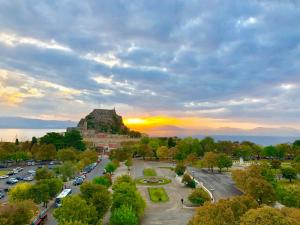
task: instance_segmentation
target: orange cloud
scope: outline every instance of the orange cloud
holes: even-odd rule
[[[167,127],[165,126],[181,128],[189,130],[195,130],[203,128],[210,128],[215,129],[223,127],[237,128],[246,129],[251,129],[264,125],[256,123],[244,122],[234,121],[226,119],[203,118],[197,117],[179,117],[157,116],[152,117],[136,118],[128,118],[124,119],[124,123],[130,128],[136,130],[144,132],[155,129],[159,131],[159,127]],[[271,127],[273,126],[268,125],[264,126]]]

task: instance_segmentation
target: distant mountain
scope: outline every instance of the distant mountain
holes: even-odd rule
[[[0,117],[0,128],[4,128],[25,129],[64,129],[68,127],[71,127],[76,126],[76,122],[72,121],[49,120],[35,119],[20,117]]]
[[[167,125],[165,126],[158,126],[145,129],[142,131],[152,136],[177,136],[181,137],[182,136],[213,135],[221,135],[244,136],[269,136],[296,137],[300,137],[300,130],[292,128],[287,127],[271,128],[263,127],[259,127],[252,129],[244,129],[227,127],[215,128],[200,127],[199,129],[187,129],[176,126]]]

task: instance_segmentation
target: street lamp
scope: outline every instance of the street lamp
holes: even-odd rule
[[[212,195],[212,201],[214,197],[213,194],[213,193],[215,189],[211,188],[210,190]]]

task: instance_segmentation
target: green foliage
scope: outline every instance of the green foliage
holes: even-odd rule
[[[189,221],[188,225],[238,225],[240,221],[241,216],[243,216],[249,209],[253,208],[257,208],[257,204],[254,199],[248,196],[239,196],[229,199],[222,199],[215,203],[206,202],[203,206],[198,208],[195,216]]]
[[[99,219],[95,206],[91,205],[88,205],[88,203],[78,195],[72,195],[62,200],[62,206],[54,210],[54,217],[59,221],[57,222],[62,223],[65,221],[79,221],[83,223],[94,224],[92,225],[97,224],[97,223]]]
[[[106,164],[105,168],[106,172],[112,174],[117,168],[116,164],[114,163],[110,163]]]
[[[201,188],[198,188],[196,189],[190,194],[188,198],[190,202],[194,203],[192,204],[202,205],[207,201],[211,201],[211,197],[210,196],[205,190]]]
[[[276,189],[276,192],[277,200],[281,203],[289,207],[293,207],[300,208],[300,189],[295,186],[285,187],[282,185],[277,185],[275,191]]]
[[[271,163],[270,162],[272,168],[275,169],[280,169],[281,165],[281,161],[279,160],[272,160]]]
[[[54,177],[54,173],[47,168],[40,168],[36,170],[35,178],[36,180],[49,179]]]
[[[112,185],[111,177],[107,175],[103,175],[105,176],[100,176],[96,177],[93,179],[93,183],[102,185],[108,188]]]
[[[109,225],[137,225],[139,224],[138,219],[134,210],[129,206],[124,205],[119,208],[115,209],[112,214],[109,223]]]
[[[6,204],[1,204],[0,207],[0,224],[3,225],[25,225],[30,224],[31,220],[38,210],[36,205],[31,201],[30,200],[26,200],[26,201],[15,202]]]
[[[43,144],[53,144],[57,150],[70,147],[73,147],[78,150],[82,151],[86,149],[86,147],[82,140],[82,138],[79,132],[80,131],[73,130],[71,131],[66,132],[64,136],[58,133],[53,132],[49,133],[48,133],[44,136],[40,138],[40,143]]]
[[[182,163],[178,163],[175,168],[175,173],[179,176],[183,175],[186,169],[186,166]]]
[[[292,182],[292,179],[296,179],[297,175],[297,172],[295,168],[291,167],[284,167],[281,169],[282,175],[283,177],[287,179],[289,179],[290,182]]]
[[[78,152],[73,148],[66,148],[59,150],[57,153],[57,157],[60,161],[64,162],[67,161],[71,161],[73,162],[77,160],[78,158]]]
[[[108,210],[110,207],[112,202],[110,193],[105,186],[98,184],[88,182],[84,182],[80,187],[81,195],[82,198],[86,200],[89,204],[94,206],[95,207],[99,217],[103,218],[105,214]]]
[[[62,175],[63,179],[63,180],[67,180],[69,177],[69,179],[74,177],[77,171],[78,171],[75,165],[71,162],[68,161],[63,164],[64,165],[59,166],[54,169],[56,173]]]
[[[294,225],[299,224],[296,220],[287,217],[283,214],[277,209],[269,207],[261,207],[263,208],[251,209],[242,216],[240,225]]]
[[[128,176],[122,176],[115,184],[114,182],[113,188],[114,192],[113,193],[113,197],[112,212],[122,206],[130,206],[139,218],[143,215],[144,211],[146,205],[144,200],[138,191],[133,180]]]
[[[56,157],[56,153],[55,146],[52,144],[43,144],[37,148],[37,150],[34,155],[34,158],[38,160],[43,160],[47,161],[54,160]]]
[[[204,154],[203,161],[202,159],[204,166],[205,166],[211,170],[213,173],[213,169],[216,165],[217,167],[217,160],[218,154],[217,154],[213,152],[207,152]]]
[[[218,167],[220,172],[222,172],[223,167],[224,168],[228,168],[227,169],[232,166],[232,161],[230,157],[223,153],[222,154],[218,154],[216,159],[217,163],[216,163]]]
[[[8,194],[9,198],[9,201],[12,202],[26,200],[30,198],[29,192],[32,187],[32,184],[28,183],[18,183],[17,185],[12,188],[11,189]]]
[[[143,171],[144,176],[156,176],[157,175],[156,171],[152,168],[145,168]]]
[[[151,201],[158,203],[161,202],[166,202],[170,199],[169,198],[164,188],[148,188],[148,191]]]

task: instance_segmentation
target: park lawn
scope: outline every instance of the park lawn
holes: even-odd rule
[[[160,187],[162,188],[148,188],[148,190],[151,201],[156,202],[156,203],[165,202],[169,201],[169,198],[164,188]]]
[[[10,171],[6,170],[0,170],[0,176],[7,175],[7,173]]]
[[[293,179],[291,183],[290,184],[289,180],[283,178],[280,180],[278,180],[278,183],[284,187],[296,186],[296,187],[300,189],[300,179],[294,180]]]
[[[157,175],[155,170],[152,168],[145,168],[143,171],[144,176],[156,176]]]

